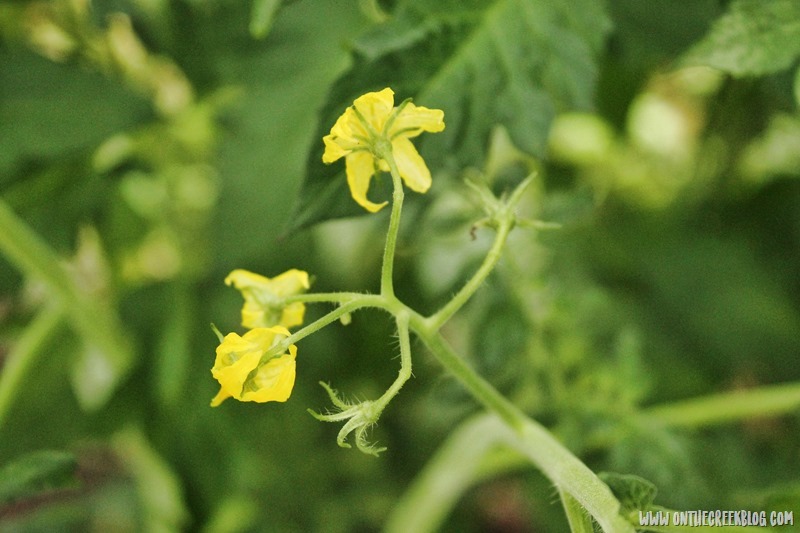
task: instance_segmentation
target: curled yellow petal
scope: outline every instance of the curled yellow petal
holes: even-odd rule
[[[360,205],[369,211],[374,213],[383,208],[389,202],[384,202],[380,204],[374,203],[367,199],[367,193],[371,179],[374,173],[374,158],[369,152],[363,151],[350,153],[346,158],[346,171],[348,184],[350,189],[352,198]]]
[[[261,366],[252,381],[244,386],[246,390],[242,393],[241,401],[252,401],[262,403],[270,401],[285,402],[290,396],[295,382],[296,370],[296,348],[292,346],[289,353],[273,359]]]
[[[327,164],[331,163],[348,154],[358,148],[366,146],[368,135],[367,131],[356,115],[352,108],[348,108],[339,118],[332,128],[330,134],[323,138],[325,149],[322,160]]]
[[[286,401],[290,395],[295,381],[295,360],[297,351],[295,345],[290,345],[287,353],[270,359],[264,364],[259,366],[262,357],[279,340],[289,335],[289,331],[282,327],[257,328],[248,332],[243,336],[233,333],[226,335],[218,347],[214,366],[211,371],[213,376],[220,384],[220,390],[211,402],[211,406],[217,406],[230,397],[243,401],[265,402],[270,401]],[[248,381],[248,376],[258,368],[254,378]]]

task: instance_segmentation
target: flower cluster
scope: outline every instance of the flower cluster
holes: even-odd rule
[[[343,447],[350,447],[345,440],[353,433],[358,450],[376,456],[385,449],[368,442],[367,434],[378,421],[383,410],[411,376],[411,357],[409,335],[410,312],[394,295],[392,284],[392,268],[403,197],[403,184],[414,191],[424,193],[430,188],[432,180],[429,168],[410,140],[424,132],[441,132],[444,128],[444,112],[415,105],[407,99],[395,107],[393,90],[387,88],[381,91],[368,93],[358,98],[346,109],[323,139],[325,149],[322,159],[326,165],[345,157],[346,177],[353,199],[370,212],[377,212],[389,202],[375,203],[366,198],[372,176],[379,172],[390,172],[395,191],[387,236],[381,275],[381,293],[377,295],[360,295],[353,293],[333,293],[298,296],[309,288],[308,273],[293,269],[271,279],[245,270],[235,269],[225,280],[226,285],[232,285],[243,294],[242,323],[249,331],[242,336],[232,332],[224,337],[218,332],[220,339],[212,374],[222,387],[210,404],[215,407],[229,397],[242,401],[287,401],[295,381],[296,347],[289,342],[289,328],[303,323],[306,302],[314,301],[338,304],[338,308],[298,332],[292,340],[301,338],[338,319],[345,321],[351,311],[363,307],[381,307],[395,315],[399,337],[401,367],[397,377],[385,393],[375,400],[351,402],[345,400],[327,384],[321,382],[335,407],[333,412],[319,413],[308,410],[317,420],[343,423],[336,442]]]
[[[271,279],[245,270],[236,269],[224,281],[241,291],[245,301],[242,310],[242,325],[250,330],[242,336],[231,333],[220,339],[212,374],[222,388],[210,403],[216,407],[229,397],[242,401],[266,402],[271,401],[285,402],[289,397],[295,382],[295,361],[297,350],[295,345],[280,346],[290,334],[287,328],[302,324],[306,306],[300,302],[286,302],[287,298],[301,293],[309,288],[308,273],[293,269]]]

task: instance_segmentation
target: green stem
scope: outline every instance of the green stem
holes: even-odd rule
[[[569,493],[559,489],[559,493],[568,521],[571,533],[593,533],[594,529],[591,519],[577,500],[574,499]]]
[[[396,311],[393,301],[389,301],[381,295],[367,295],[359,294],[356,298],[340,305],[332,311],[289,336],[281,342],[275,345],[262,356],[261,361],[263,363],[278,354],[286,351],[289,345],[293,344],[314,333],[337,320],[343,316],[356,310],[366,307],[374,307],[389,310],[394,313]]]
[[[308,293],[293,295],[285,297],[282,301],[286,305],[297,302],[308,303],[346,303],[369,295],[360,293],[350,292],[335,292],[331,293]]]
[[[641,414],[646,420],[659,422],[668,426],[677,426],[694,427],[726,423],[751,418],[781,415],[797,411],[800,407],[800,383],[791,383],[760,387],[754,389],[723,393],[649,408]]]
[[[404,193],[400,176],[395,160],[389,152],[385,158],[389,166],[393,184],[393,196],[391,216],[386,238],[383,259],[381,277],[381,294],[388,297],[394,297],[393,278],[393,268],[397,237],[399,230]]]
[[[100,305],[81,292],[61,264],[59,255],[0,199],[0,250],[25,273],[41,279],[61,302],[72,323],[90,349],[87,353],[92,353],[101,357],[93,359],[93,364],[100,363],[108,367],[90,374],[97,377],[97,382],[85,384],[86,393],[75,389],[84,405],[90,408],[102,405],[118,380],[130,367],[134,359],[133,351],[113,310]]]
[[[375,403],[383,410],[388,404],[398,393],[402,387],[410,378],[412,374],[412,363],[409,333],[409,313],[402,311],[396,315],[396,324],[397,324],[401,358],[401,366],[398,376],[389,388]]]
[[[33,321],[24,331],[9,354],[0,374],[0,427],[3,427],[14,399],[20,391],[25,377],[38,360],[38,356],[44,353],[43,349],[61,325],[64,319],[64,310],[59,304],[44,309],[35,317]]]
[[[528,417],[471,368],[446,342],[439,334],[431,330],[429,326],[412,315],[410,324],[412,329],[420,338],[444,367],[460,381],[476,400],[500,417],[508,428],[507,442],[541,470],[559,490],[566,491],[596,519],[604,531],[612,533],[633,532],[633,527],[619,516],[620,505],[608,487],[584,464],[559,442],[541,425]]]
[[[426,324],[421,324],[412,316],[411,328],[420,338],[444,367],[471,393],[473,397],[488,409],[495,413],[516,431],[521,431],[526,417],[521,411],[504,397],[487,381],[473,370],[452,348],[441,335],[428,328]]]
[[[430,533],[441,530],[445,519],[468,488],[489,476],[495,476],[502,472],[528,465],[528,461],[511,450],[504,450],[499,447],[499,434],[506,430],[503,422],[493,414],[481,413],[461,423],[449,435],[410,486],[392,508],[384,527],[384,533]]]
[[[428,319],[430,327],[437,330],[446,322],[471,298],[495,267],[500,258],[509,234],[514,224],[514,219],[510,217],[504,217],[500,222],[494,242],[482,264],[472,277],[453,298],[438,311]]]

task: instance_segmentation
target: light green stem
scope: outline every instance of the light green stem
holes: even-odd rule
[[[641,414],[645,420],[658,422],[670,426],[678,426],[695,427],[726,423],[749,418],[780,415],[797,411],[800,407],[800,383],[791,383],[760,387],[755,389],[723,393],[649,408]]]
[[[96,407],[104,403],[119,378],[127,372],[134,359],[132,348],[123,333],[123,329],[112,309],[101,306],[80,291],[61,264],[61,258],[21,219],[0,198],[0,250],[25,273],[42,280],[62,304],[72,323],[88,346],[102,354],[103,362],[109,368],[102,375],[104,380],[93,385],[94,397],[82,399],[87,407]]]
[[[420,323],[418,317],[412,317],[411,327],[414,332],[425,344],[437,359],[472,395],[475,399],[497,415],[516,431],[521,431],[523,427],[523,421],[527,417],[505,398],[487,381],[473,370],[452,348],[441,335],[427,327],[424,322]]]
[[[42,310],[24,331],[9,354],[0,374],[0,427],[3,427],[14,399],[22,388],[25,377],[38,360],[38,357],[44,353],[43,349],[64,321],[64,312],[61,306],[55,305]]]
[[[398,376],[387,391],[375,402],[382,411],[388,404],[398,393],[404,384],[410,379],[412,372],[412,362],[410,346],[409,327],[409,313],[405,311],[401,311],[396,316],[401,359],[401,366]]]
[[[399,172],[394,159],[390,152],[385,155],[385,159],[390,167],[390,173],[392,178],[393,188],[392,209],[385,244],[382,267],[381,278],[381,294],[388,297],[394,297],[393,278],[393,269],[395,252],[400,223],[404,193]]]
[[[333,292],[331,293],[308,293],[293,295],[286,297],[282,300],[285,305],[297,302],[306,303],[345,303],[359,299],[366,295],[361,293],[347,292]]]
[[[559,490],[566,491],[589,512],[607,533],[633,533],[634,528],[619,515],[620,505],[608,487],[584,464],[559,442],[541,425],[528,417],[471,368],[446,342],[438,333],[430,330],[425,323],[412,316],[411,327],[442,365],[461,382],[474,398],[501,418],[508,429],[508,444],[525,456],[550,479]]]
[[[327,326],[347,314],[359,309],[367,307],[373,307],[385,309],[393,313],[397,312],[397,305],[402,305],[393,298],[391,299],[387,298],[382,295],[371,295],[359,294],[354,298],[346,301],[330,312],[284,339],[265,352],[262,356],[260,361],[261,365],[277,355],[286,351],[290,345],[295,343]]]
[[[471,298],[495,267],[500,258],[509,234],[514,224],[513,218],[504,218],[500,222],[494,242],[482,264],[472,277],[453,298],[438,311],[428,319],[430,327],[437,330],[448,320]]]
[[[365,295],[363,298],[342,304],[332,311],[289,336],[284,342],[287,344],[295,343],[316,332],[339,319],[341,317],[360,308],[370,306],[369,301],[370,297]]]
[[[559,489],[559,493],[569,524],[571,533],[594,533],[594,528],[591,519],[579,502],[573,498],[570,494],[562,489]]]
[[[494,456],[503,450],[496,448],[500,441],[499,433],[504,431],[504,423],[492,414],[482,413],[465,421],[449,434],[445,442],[436,452],[410,486],[393,507],[384,528],[384,533],[432,533],[441,529],[442,523],[468,487],[472,486],[484,477],[484,473],[488,470],[490,475],[496,476],[506,463],[511,468],[529,464],[527,460],[518,456],[514,451],[506,451],[499,460]],[[489,469],[484,466],[488,463],[492,463]]]

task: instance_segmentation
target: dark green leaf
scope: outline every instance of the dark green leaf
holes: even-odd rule
[[[28,454],[0,468],[0,503],[6,503],[33,495],[43,491],[64,487],[75,483],[75,472],[77,465],[75,457],[69,452],[42,450]]]
[[[390,20],[356,41],[354,65],[335,85],[321,114],[321,123],[308,160],[307,173],[293,223],[294,229],[334,217],[358,214],[364,211],[348,198],[341,161],[327,167],[320,162],[323,149],[321,140],[341,113],[361,94],[389,86],[395,90],[398,102],[412,95],[419,105],[445,110],[446,130],[440,134],[423,136],[420,140],[422,154],[433,169],[448,163],[459,168],[479,164],[484,160],[491,131],[498,123],[506,127],[513,142],[528,154],[543,157],[550,122],[558,111],[591,108],[596,75],[595,59],[611,26],[600,3],[584,0],[577,2],[533,0],[507,0],[456,2],[436,2],[432,0],[408,0],[399,6]]]
[[[684,58],[684,63],[708,65],[725,71],[735,76],[763,75],[787,69],[800,55],[800,3],[795,0],[739,0],[732,3],[727,13],[718,19],[707,36],[691,49]]]

